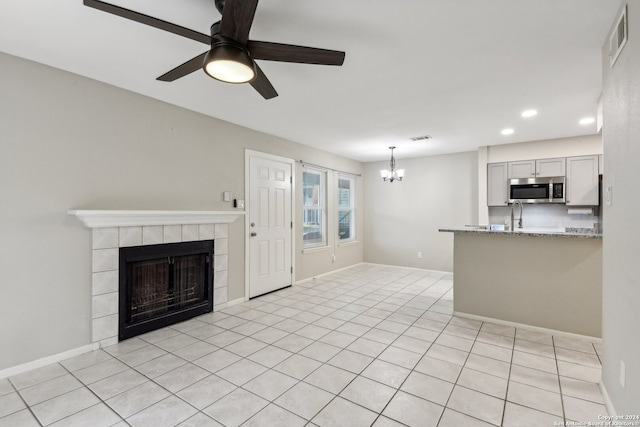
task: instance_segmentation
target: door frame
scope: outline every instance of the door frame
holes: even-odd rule
[[[295,276],[296,272],[295,259],[295,247],[296,235],[295,230],[297,230],[295,196],[296,192],[296,163],[294,159],[289,158],[249,149],[245,149],[245,234],[245,287],[244,300],[249,301],[250,277],[250,221],[251,217],[250,212],[250,190],[251,186],[250,161],[250,157],[258,157],[266,159],[290,164],[291,168],[291,220],[293,224],[291,231],[292,232],[291,241],[291,265],[293,269],[291,276],[292,287],[295,283]]]

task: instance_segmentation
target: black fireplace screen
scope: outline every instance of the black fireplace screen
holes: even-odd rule
[[[199,241],[124,248],[120,248],[120,325],[119,336],[121,340],[172,324],[211,311],[213,307],[213,262],[213,241]]]

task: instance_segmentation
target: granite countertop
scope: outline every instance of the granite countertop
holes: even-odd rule
[[[489,226],[462,226],[463,227],[440,228],[440,232],[466,233],[475,234],[501,235],[508,236],[546,237],[570,238],[585,239],[602,239],[602,233],[596,233],[593,229],[578,228],[568,227],[564,229],[525,228],[521,230],[509,231],[496,231],[487,229]]]

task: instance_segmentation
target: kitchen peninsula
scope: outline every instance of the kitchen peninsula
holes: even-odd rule
[[[560,231],[535,230],[513,231],[494,231],[478,228],[461,227],[442,229],[438,231],[454,233],[454,312],[458,315],[481,319],[494,319],[515,324],[520,324],[597,338],[601,338],[602,300],[602,234],[584,233],[578,230]]]

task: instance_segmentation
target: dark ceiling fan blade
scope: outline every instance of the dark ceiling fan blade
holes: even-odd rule
[[[220,28],[220,34],[225,37],[230,38],[241,44],[245,44],[248,39],[250,29],[253,21],[257,6],[258,0],[227,0],[224,2],[223,13]]]
[[[155,79],[161,81],[171,82],[176,80],[200,69],[202,69],[204,58],[208,52],[205,52],[184,63],[164,74]]]
[[[258,92],[266,99],[270,99],[279,95],[266,76],[256,63],[256,75],[255,79],[250,82],[251,86]]]
[[[342,66],[345,58],[345,52],[316,48],[293,45],[251,40],[247,42],[247,47],[253,59],[287,62],[313,64]]]
[[[210,36],[181,26],[140,13],[107,3],[97,0],[84,0],[83,5],[96,9],[147,25],[175,34],[206,44],[210,44]]]

